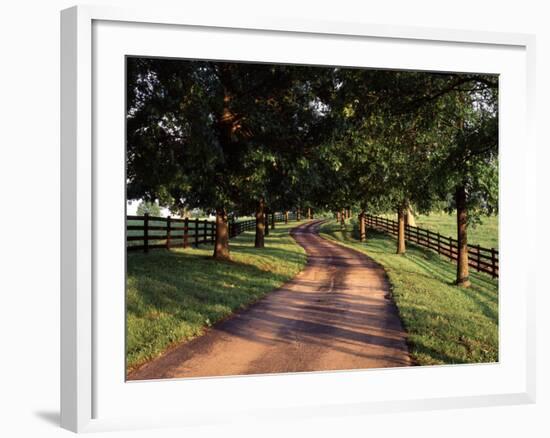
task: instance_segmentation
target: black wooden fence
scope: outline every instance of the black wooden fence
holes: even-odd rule
[[[215,240],[215,222],[207,219],[198,219],[163,217],[156,217],[146,214],[142,216],[136,216],[128,215],[126,223],[126,235],[127,249],[132,251],[139,250],[146,252],[150,249],[197,246],[201,244],[213,244]],[[231,239],[246,231],[255,229],[256,223],[255,219],[241,221],[234,221],[229,223],[229,235]],[[266,216],[270,225],[274,222],[284,222],[286,216],[282,213],[275,213],[272,217],[271,213]],[[288,213],[288,220],[296,220],[296,215],[293,211]]]
[[[450,237],[443,236],[438,232],[434,232],[427,229],[406,225],[405,230],[405,239],[420,246],[436,251],[439,254],[447,257],[451,260],[457,260],[458,256],[458,241]],[[499,251],[493,248],[485,248],[478,245],[468,245],[469,265],[474,268],[479,272],[484,272],[490,274],[493,278],[497,278],[499,274]],[[396,221],[377,216],[365,215],[366,225],[367,227],[383,231],[395,236],[398,234],[398,222]]]

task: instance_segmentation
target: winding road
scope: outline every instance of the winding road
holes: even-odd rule
[[[294,278],[246,310],[216,325],[203,336],[182,344],[130,374],[127,379],[135,380],[253,374],[356,369],[410,366],[411,362],[406,342],[406,335],[393,302],[390,297],[390,288],[384,270],[366,255],[324,239],[317,234],[322,221],[313,221],[294,228],[291,233],[308,254],[308,261],[304,269]]]

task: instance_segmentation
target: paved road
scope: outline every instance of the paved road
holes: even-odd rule
[[[389,284],[382,268],[365,255],[321,238],[318,234],[319,220],[296,227],[291,234],[309,255],[306,268],[293,279],[245,311],[215,326],[204,335],[190,342],[184,343],[129,375],[129,380],[253,374],[391,367],[411,365],[404,331],[393,302],[389,297]]]

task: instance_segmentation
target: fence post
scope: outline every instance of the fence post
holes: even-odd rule
[[[438,254],[441,254],[441,236],[439,231],[437,234],[437,248]]]
[[[194,238],[195,240],[195,247],[198,248],[199,242],[199,220],[197,217],[194,222],[195,222]]]
[[[204,243],[208,242],[207,241],[207,230],[208,220],[206,219],[204,219],[203,226],[203,233]]]
[[[453,258],[453,240],[451,236],[449,236],[450,251],[449,256],[449,257],[452,262]]]
[[[186,217],[184,221],[184,236],[183,234],[184,240],[183,245],[185,249],[186,248],[188,247],[188,238],[189,234],[188,217]]]
[[[496,256],[495,249],[493,248],[491,248],[492,274],[492,278],[496,278]]]
[[[149,250],[149,239],[148,241],[149,233],[149,214],[145,212],[144,217],[144,251],[146,254]]]
[[[166,244],[166,248],[168,249],[170,248],[171,240],[171,216],[168,216],[167,219],[167,233]]]
[[[477,249],[477,271],[480,272],[481,268],[480,250],[480,244],[476,245]]]

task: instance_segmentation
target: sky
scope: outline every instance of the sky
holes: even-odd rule
[[[135,200],[131,201],[127,201],[126,206],[126,214],[129,215],[136,215],[137,213],[137,208],[141,201],[142,200]],[[168,209],[164,207],[160,207],[162,217],[166,217],[171,214],[169,210]]]

